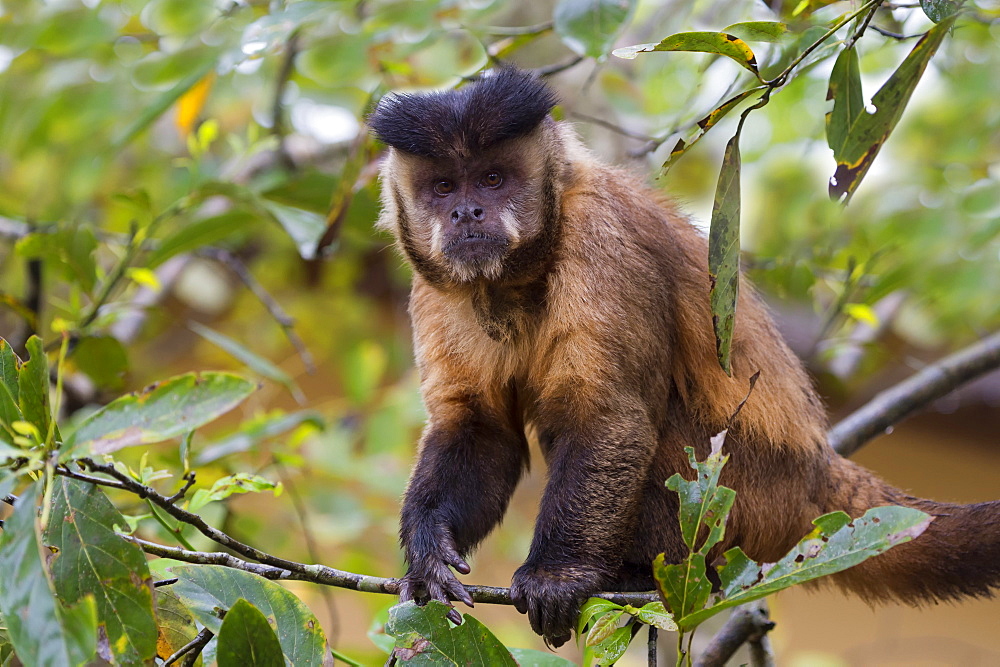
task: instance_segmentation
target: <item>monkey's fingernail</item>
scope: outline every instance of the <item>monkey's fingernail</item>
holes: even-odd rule
[[[471,572],[471,568],[468,563],[461,559],[458,559],[453,565],[458,572],[462,574],[468,574]]]
[[[457,625],[462,625],[462,617],[459,611],[453,608],[447,613],[446,617],[451,621]]]

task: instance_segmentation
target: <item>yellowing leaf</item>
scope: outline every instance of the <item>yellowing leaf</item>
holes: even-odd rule
[[[190,135],[207,99],[215,78],[215,72],[211,72],[202,78],[182,95],[177,102],[177,110],[176,125],[181,135],[185,137]]]
[[[127,277],[134,282],[155,292],[159,292],[162,287],[155,273],[150,269],[142,267],[135,267],[127,270]]]
[[[869,305],[860,303],[849,303],[844,306],[844,312],[853,319],[868,324],[873,327],[877,327],[879,323],[879,318],[875,312]]]

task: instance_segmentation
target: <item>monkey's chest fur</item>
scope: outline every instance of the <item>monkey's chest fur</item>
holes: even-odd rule
[[[470,301],[476,323],[489,338],[499,344],[509,344],[520,338],[529,335],[529,322],[538,318],[539,314],[544,310],[547,290],[546,281],[539,279],[522,286],[502,288],[485,282],[472,288]]]

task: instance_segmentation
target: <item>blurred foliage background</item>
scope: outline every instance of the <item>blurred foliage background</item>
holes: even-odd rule
[[[195,435],[190,457],[204,484],[231,472],[253,472],[284,484],[282,496],[249,495],[203,508],[207,519],[266,551],[384,577],[403,573],[395,536],[398,507],[423,415],[411,359],[406,311],[408,272],[386,238],[372,231],[378,208],[377,147],[362,126],[365,111],[387,89],[420,90],[453,86],[497,58],[544,70],[563,98],[558,111],[600,156],[648,176],[653,185],[683,202],[697,225],[707,223],[724,144],[735,128],[735,113],[664,175],[659,171],[677,137],[750,76],[731,61],[702,54],[654,53],[632,60],[587,56],[589,47],[551,29],[555,2],[453,1],[4,0],[0,10],[0,336],[20,345],[34,332],[51,345],[64,330],[74,337],[64,411],[73,420],[123,392],[186,370],[234,369],[261,377],[265,387],[219,428]],[[829,201],[825,189],[835,166],[823,134],[831,49],[751,116],[743,133],[743,263],[760,289],[771,295],[781,326],[834,405],[858,404],[888,382],[1000,325],[1000,3],[977,0],[934,58],[897,128],[848,207]],[[764,74],[778,70],[805,31],[859,7],[861,3],[643,0],[612,47],[655,41],[681,30],[716,30],[742,20],[784,20],[790,25],[786,40],[754,47]],[[380,654],[363,634],[388,597],[300,588],[338,647],[375,662]],[[539,460],[505,527],[490,539],[474,566],[474,582],[503,586],[526,551],[543,467]],[[912,42],[870,32],[858,43],[866,95],[871,95],[911,48]],[[888,35],[917,35],[932,24],[917,8],[887,4],[874,23]],[[481,615],[509,646],[539,644],[512,610],[481,610]],[[963,395],[995,427],[1000,391],[995,375]],[[147,451],[149,466],[182,471],[179,448],[160,445]],[[169,538],[138,506],[125,508],[151,537]],[[960,637],[987,650],[1000,651],[996,638]],[[824,664],[851,659],[847,648],[815,658]]]

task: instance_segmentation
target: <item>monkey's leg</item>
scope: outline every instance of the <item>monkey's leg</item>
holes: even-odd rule
[[[541,434],[550,474],[543,498],[528,559],[513,576],[511,596],[518,611],[528,614],[532,628],[552,645],[559,646],[569,639],[583,601],[615,580],[632,539],[640,498],[655,447],[653,432],[642,408],[613,410],[608,407],[597,414],[591,409],[585,422],[578,417],[588,413],[577,408],[565,412],[565,417],[576,416],[575,420],[556,420],[563,430]]]
[[[511,495],[528,464],[528,449],[524,436],[515,430],[501,417],[470,401],[456,409],[453,404],[448,412],[456,417],[445,419],[433,415],[421,441],[419,460],[412,473],[402,509],[400,535],[409,569],[401,584],[400,597],[405,601],[420,596],[425,589],[426,596],[450,605],[450,599],[457,599],[472,607],[472,599],[448,566],[466,575],[470,569],[464,558],[499,522],[507,508]],[[453,609],[449,617],[458,622],[461,616]]]

